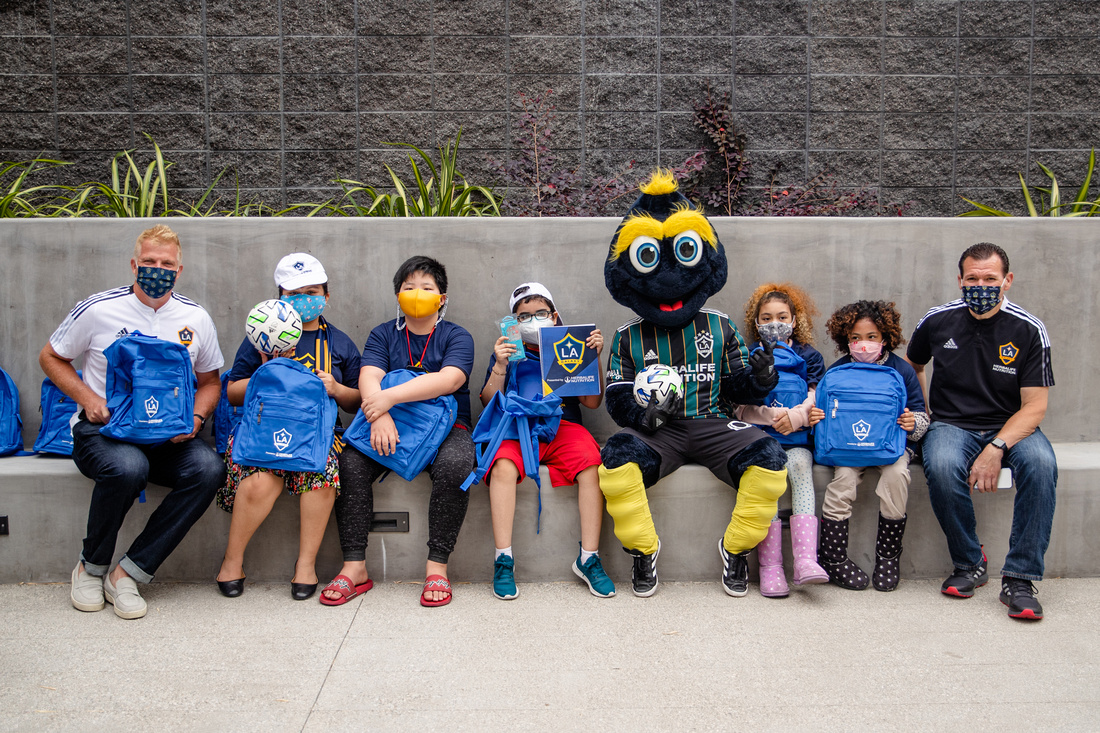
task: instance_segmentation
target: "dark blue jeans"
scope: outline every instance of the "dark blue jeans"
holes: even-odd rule
[[[960,569],[975,569],[981,562],[982,552],[977,533],[973,499],[967,480],[973,462],[986,445],[996,437],[997,431],[972,431],[934,420],[923,440],[923,462],[933,510],[946,536],[952,561]],[[1006,453],[1003,464],[1011,467],[1016,488],[1009,548],[1001,575],[1035,581],[1041,580],[1044,572],[1044,556],[1049,544],[1055,506],[1057,475],[1056,457],[1049,442],[1041,431],[1037,429],[1034,433],[1011,447]]]
[[[99,434],[100,426],[81,419],[73,428],[74,445],[73,456],[76,465],[83,475],[95,481],[90,504],[87,530],[81,558],[88,573],[95,576],[105,576],[113,559],[118,532],[128,511],[149,481],[171,489],[119,563],[130,576],[143,583],[150,582],[159,567],[210,505],[215,493],[225,482],[225,463],[203,440],[142,446],[116,441]]]

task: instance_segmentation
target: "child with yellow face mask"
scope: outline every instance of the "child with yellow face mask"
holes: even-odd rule
[[[475,462],[475,451],[470,435],[471,422],[468,377],[473,367],[474,349],[472,336],[463,328],[444,319],[447,303],[447,278],[444,266],[432,258],[417,255],[404,262],[394,277],[394,288],[401,315],[372,329],[362,353],[360,378],[361,408],[371,427],[371,448],[386,456],[395,451],[399,439],[398,428],[388,411],[396,404],[452,395],[458,403],[458,418],[427,470],[432,479],[428,527],[429,533],[425,583],[420,601],[423,606],[445,606],[452,598],[446,567],[468,507],[468,493],[459,488]],[[365,554],[373,510],[373,483],[385,470],[381,464],[348,445],[340,455],[341,494],[335,507],[344,561],[342,570],[322,593],[321,603],[339,606],[374,586],[366,570]],[[381,379],[396,368],[421,372],[414,380],[382,390]]]

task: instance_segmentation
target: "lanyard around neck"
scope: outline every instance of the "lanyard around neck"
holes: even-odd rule
[[[409,360],[410,368],[425,369],[422,365],[425,356],[431,339],[434,334],[435,326],[433,326],[432,330],[429,334],[421,354],[420,359],[415,362],[413,360],[413,353],[411,347],[411,339],[409,335],[407,324],[405,329]]]

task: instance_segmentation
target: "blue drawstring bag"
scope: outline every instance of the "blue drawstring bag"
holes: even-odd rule
[[[343,435],[343,440],[364,454],[408,481],[412,480],[434,460],[440,446],[450,432],[457,418],[457,400],[451,395],[445,395],[428,400],[395,404],[388,412],[396,425],[400,439],[394,452],[387,456],[378,453],[370,445],[371,424],[360,409]],[[420,373],[409,370],[400,369],[388,372],[380,382],[383,390],[415,379]]]

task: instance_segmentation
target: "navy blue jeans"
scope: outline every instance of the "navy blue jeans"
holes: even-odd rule
[[[973,462],[986,445],[996,437],[997,431],[974,431],[962,429],[943,422],[933,421],[923,440],[923,462],[933,510],[945,534],[953,564],[960,569],[975,569],[981,563],[982,551],[977,532],[973,499],[967,480]],[[1057,467],[1054,451],[1043,433],[1039,429],[1011,447],[1002,462],[1011,468],[1016,488],[1009,548],[1001,575],[1035,581],[1041,580],[1044,572],[1044,556],[1049,544],[1056,499]]]
[[[105,576],[113,559],[118,532],[128,511],[149,481],[170,488],[170,492],[153,513],[144,529],[134,541],[119,563],[130,576],[143,583],[150,582],[159,567],[210,505],[215,493],[225,483],[225,463],[203,440],[196,439],[177,444],[168,442],[152,446],[140,446],[110,439],[99,433],[100,426],[81,419],[73,428],[74,447],[73,456],[76,465],[83,475],[95,481],[90,504],[87,530],[81,558],[87,572],[95,576]]]

